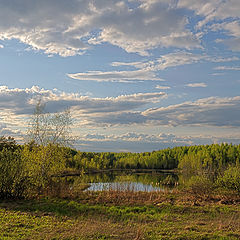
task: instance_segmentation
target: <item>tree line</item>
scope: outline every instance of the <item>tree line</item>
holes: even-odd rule
[[[211,172],[226,168],[230,164],[234,164],[240,161],[240,145],[235,145],[225,143],[227,144],[198,145],[194,146],[183,146],[165,149],[151,152],[135,153],[127,152],[129,153],[100,152],[102,153],[84,152],[74,150],[68,160],[68,165],[70,168],[87,170],[92,169],[157,169],[168,170],[178,168],[182,169],[183,171],[194,172]]]

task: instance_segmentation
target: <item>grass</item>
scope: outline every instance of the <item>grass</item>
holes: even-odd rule
[[[201,199],[189,194],[181,192],[175,193],[137,193],[127,192],[123,193],[111,191],[106,192],[84,193],[77,198],[71,199],[44,198],[40,199],[12,201],[2,201],[0,204],[0,240],[39,239],[53,240],[98,239],[133,239],[137,240],[144,239],[156,240],[161,239],[231,239],[240,239],[240,205],[236,198],[234,203],[224,201],[220,201],[217,197],[210,199]]]

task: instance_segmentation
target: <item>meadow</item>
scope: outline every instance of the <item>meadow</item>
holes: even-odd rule
[[[69,239],[140,239],[212,239],[240,239],[240,206],[238,197],[233,202],[233,197],[222,199],[222,196],[216,196],[211,198],[197,197],[191,193],[181,192],[168,192],[148,193],[140,192],[136,193],[130,192],[123,192],[110,191],[106,192],[86,192],[81,194],[75,199],[46,198],[28,200],[6,201],[1,201],[0,206],[0,239],[18,240],[19,239]]]

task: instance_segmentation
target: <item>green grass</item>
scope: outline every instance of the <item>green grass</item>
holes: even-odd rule
[[[141,201],[129,204],[124,203],[120,204],[104,202],[98,202],[96,197],[96,201],[84,199],[78,200],[45,199],[37,200],[30,200],[7,202],[0,202],[0,239],[3,240],[35,239],[58,240],[93,239],[148,239],[153,240],[166,239],[181,239],[185,240],[192,239],[240,239],[240,205],[224,205],[216,203],[203,204],[199,206],[195,206],[187,202],[171,202],[165,201],[142,203]],[[168,200],[172,196],[165,196]],[[174,196],[175,200],[179,197]]]

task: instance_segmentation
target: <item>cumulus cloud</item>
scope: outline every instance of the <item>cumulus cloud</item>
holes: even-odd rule
[[[176,141],[180,142],[180,140],[173,134],[167,134],[163,133],[157,134],[151,134],[132,132],[127,132],[127,133],[115,135],[113,134],[109,135],[99,134],[98,133],[92,134],[86,134],[80,137],[82,138],[79,139],[83,140],[87,140],[102,141],[102,140],[107,141],[130,141],[134,142],[134,141],[153,142],[176,142]],[[186,138],[187,140],[186,142],[190,140]]]
[[[218,31],[223,34],[223,38],[218,40],[218,42],[221,42],[228,46],[231,50],[236,51],[240,51],[240,37],[239,39],[240,31],[239,23],[240,13],[240,6],[238,0],[230,0],[226,1],[218,0],[214,0],[210,1],[206,0],[201,0],[197,1],[191,0],[178,0],[178,7],[187,8],[191,10],[197,15],[202,17],[195,27],[198,30],[202,28],[205,30],[198,34],[203,35],[202,36],[212,30],[214,31]],[[225,36],[230,36],[233,37],[229,39]]]
[[[160,101],[162,99],[167,97],[167,94],[163,92],[143,93],[139,93],[127,95],[121,95],[117,97],[95,98],[91,98],[87,96],[82,96],[78,94],[68,93],[48,90],[42,89],[37,86],[33,86],[32,88],[20,89],[18,88],[10,89],[6,86],[0,86],[0,110],[5,111],[9,111],[9,110],[18,115],[25,114],[32,114],[37,101],[41,98],[43,102],[46,102],[46,110],[50,112],[61,111],[68,107],[70,108],[74,108],[75,111],[78,110],[84,113],[95,113],[127,111],[133,109],[143,106],[148,103]]]
[[[4,46],[0,44],[0,49],[3,48],[4,48]]]
[[[82,96],[78,94],[68,93],[41,89],[35,86],[29,89],[10,89],[3,85],[0,89],[0,98],[1,122],[4,123],[7,121],[14,122],[22,116],[30,116],[33,112],[37,99],[41,98],[46,104],[46,111],[50,112],[61,111],[68,107],[72,109],[73,116],[77,119],[82,118],[82,123],[96,125],[120,125],[143,124],[162,125],[181,126],[198,125],[236,127],[240,126],[240,97],[238,96],[231,98],[219,98],[215,97],[200,99],[196,101],[183,103],[166,107],[154,108],[148,109],[149,104],[156,103],[167,97],[167,94],[163,92],[143,93],[139,93],[126,95],[122,95],[117,97],[95,98],[91,98],[87,96]]]
[[[230,98],[217,98],[215,97],[200,99],[194,102],[187,102],[180,104],[176,105],[172,105],[168,107],[164,108],[149,109],[142,113],[148,120],[155,120],[159,124],[177,126],[188,125],[196,125],[221,126],[225,126],[232,127],[230,126],[240,127],[240,96]]]
[[[109,43],[119,47],[130,53],[137,53],[144,56],[149,56],[152,49],[166,47],[171,47],[190,50],[197,48],[203,48],[201,37],[209,31],[190,30],[189,25],[189,20],[186,16],[186,9],[192,11],[199,20],[195,26],[195,29],[200,29],[213,20],[221,22],[233,19],[232,23],[227,23],[225,27],[222,25],[223,30],[228,28],[231,33],[238,31],[236,21],[240,16],[239,0],[230,0],[226,1],[218,0],[201,0],[197,1],[191,0],[167,1],[166,0],[150,1],[105,0],[91,1],[68,0],[67,2],[62,0],[43,0],[38,2],[33,0],[23,0],[20,5],[17,0],[1,1],[0,2],[0,14],[4,20],[0,24],[0,40],[12,39],[16,39],[36,50],[40,50],[50,55],[54,54],[58,54],[62,56],[71,56],[79,54],[84,54],[92,45],[99,45],[103,43]],[[236,38],[233,48],[237,46]]]
[[[171,146],[171,147],[185,145],[190,145],[191,143],[190,137],[178,137],[173,134],[166,134],[162,133],[153,135],[153,134],[140,133],[132,132],[127,132],[127,133],[115,135],[114,134],[110,135],[98,134],[87,134],[83,135],[79,140],[78,138],[77,144],[80,149],[84,151],[90,151],[94,149],[94,151],[108,151],[110,150],[116,152],[140,152],[156,150],[162,149]]]
[[[226,127],[240,127],[240,96],[230,98],[219,98],[215,97],[200,99],[196,101],[190,102],[185,102],[180,104],[167,106],[169,107],[152,108],[141,111],[134,111],[136,110],[122,112],[110,113],[98,115],[91,116],[91,120],[96,124],[109,126],[118,125],[143,124],[153,126],[203,126]]]
[[[128,3],[128,1],[112,0],[84,1],[72,0],[66,1],[60,0],[53,0],[49,1],[45,0],[39,2],[24,0],[20,3],[14,0],[8,1],[0,1],[0,14],[4,20],[0,24],[0,39],[16,39],[28,45],[34,49],[43,51],[47,54],[58,54],[62,56],[72,56],[78,54],[82,54],[92,45],[107,42],[113,45],[120,47],[128,52],[135,52],[144,55],[149,55],[148,50],[158,47],[174,47],[187,49],[191,49],[200,47],[200,42],[196,36],[187,28],[187,19],[183,10],[160,1],[152,1],[148,2],[140,1],[133,5]]]
[[[123,134],[114,135],[114,134],[109,135],[105,134],[98,134],[96,133],[83,135],[77,142],[78,147],[83,151],[104,151],[125,152],[143,152],[162,149],[169,147],[182,146],[194,145],[205,144],[222,143],[223,142],[228,143],[239,144],[240,136],[230,136],[220,137],[205,135],[192,136],[190,135],[182,136],[178,136],[174,134],[168,133],[151,134],[132,132],[127,132]]]
[[[205,83],[190,83],[192,84],[188,84],[185,86],[194,88],[197,87],[207,87],[207,84]]]
[[[235,20],[230,22],[225,22],[213,24],[211,25],[210,29],[217,32],[222,31],[226,36],[227,34],[228,38],[218,39],[215,41],[218,43],[222,43],[228,46],[228,48],[234,51],[240,51],[240,24],[239,20]]]
[[[164,92],[140,93],[102,98],[93,98],[76,94],[42,89],[36,86],[24,89],[11,89],[5,86],[0,86],[0,109],[1,113],[0,118],[0,135],[4,135],[21,136],[23,131],[26,126],[26,121],[33,112],[37,99],[41,98],[46,104],[46,112],[62,111],[67,107],[71,108],[72,115],[75,120],[74,128],[77,129],[84,125],[92,129],[96,129],[111,126],[141,126],[146,125],[154,127],[155,126],[203,126],[224,127],[240,127],[240,96],[229,98],[224,98],[214,97],[201,99],[191,102],[185,102],[180,104],[163,107],[149,108],[149,104],[157,103],[168,96]],[[81,139],[81,143],[94,142],[101,140],[109,143],[114,140],[116,142],[136,142],[147,143],[147,146],[156,146],[160,143],[164,146],[174,146],[177,144],[195,144],[193,138],[189,139],[179,138],[170,134],[163,134],[151,135],[144,133],[129,132],[124,134],[107,136],[103,134],[87,134]]]
[[[201,27],[211,21],[215,19],[219,20],[223,20],[227,18],[236,18],[240,17],[240,10],[239,1],[237,0],[230,0],[226,1],[218,0],[210,0],[212,1],[204,0],[200,0],[196,1],[192,0],[179,0],[178,3],[178,7],[188,8],[189,9],[195,12],[196,14],[204,17],[204,19],[199,21],[199,27]]]
[[[200,42],[190,31],[186,29],[187,20],[182,10],[170,6],[157,1],[144,2],[133,9],[129,9],[126,3],[122,1],[121,3],[117,3],[117,11],[114,12],[110,11],[106,13],[104,17],[98,19],[98,21],[106,24],[104,29],[100,33],[99,35],[89,40],[90,44],[98,44],[102,42],[107,42],[119,46],[129,52],[136,52],[142,55],[148,55],[147,50],[157,47],[165,46],[169,47],[171,46],[188,49],[200,47]]]
[[[239,18],[240,16],[240,8],[239,1],[237,0],[233,0],[223,1],[215,0],[216,7],[215,12],[214,10],[212,16],[218,19],[225,19],[230,17],[231,18]]]

